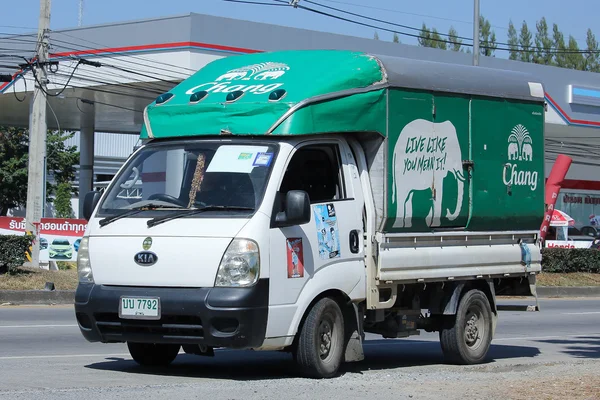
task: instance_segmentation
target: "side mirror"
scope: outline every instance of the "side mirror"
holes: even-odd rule
[[[286,206],[284,211],[277,214],[274,223],[275,227],[286,227],[304,224],[310,222],[311,218],[310,200],[307,192],[299,190],[292,190],[286,193]]]
[[[93,191],[87,193],[84,199],[83,210],[83,215],[84,219],[89,221],[95,208],[99,201],[101,196],[101,192]]]

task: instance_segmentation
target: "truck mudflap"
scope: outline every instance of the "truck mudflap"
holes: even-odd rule
[[[247,288],[178,288],[156,287],[131,287],[79,284],[75,297],[75,309],[78,325],[85,339],[91,342],[129,342],[186,344],[244,349],[260,347],[264,340],[266,332],[268,309],[269,279],[260,279],[255,286]],[[159,299],[159,314],[151,319],[119,316],[119,306],[122,297]]]

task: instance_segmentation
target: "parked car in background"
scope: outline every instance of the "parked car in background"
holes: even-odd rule
[[[53,259],[59,258],[63,258],[70,259],[72,256],[73,248],[68,240],[64,239],[55,239],[52,243],[49,248],[49,257]]]

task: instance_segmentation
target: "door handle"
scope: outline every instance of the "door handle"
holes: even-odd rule
[[[355,254],[359,252],[359,234],[358,230],[351,230],[349,234],[349,242],[350,251]]]

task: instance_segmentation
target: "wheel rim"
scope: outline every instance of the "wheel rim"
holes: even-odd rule
[[[464,335],[466,345],[473,350],[478,349],[483,343],[486,332],[485,320],[483,310],[479,305],[471,305],[466,312]]]
[[[331,358],[334,352],[335,347],[337,343],[335,323],[335,317],[328,313],[329,314],[325,314],[320,322],[318,332],[318,337],[317,344],[319,356],[322,361],[326,361]]]

